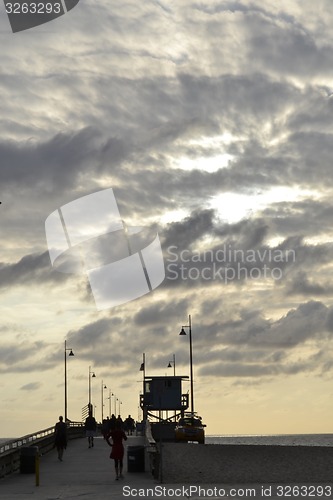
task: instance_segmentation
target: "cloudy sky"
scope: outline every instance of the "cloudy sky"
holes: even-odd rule
[[[332,142],[333,106],[333,17],[330,0],[230,1],[82,0],[70,13],[38,28],[12,34],[3,3],[0,7],[1,69],[0,159],[1,241],[0,270],[1,316],[0,360],[1,418],[3,437],[20,435],[51,426],[64,411],[64,340],[76,355],[68,360],[68,416],[73,420],[81,420],[81,409],[88,401],[89,365],[97,377],[91,380],[93,401],[100,420],[102,379],[105,399],[111,390],[122,404],[121,412],[139,418],[138,403],[142,382],[142,353],[146,353],[146,375],[173,374],[167,366],[175,353],[177,375],[189,375],[189,337],[178,337],[179,329],[192,318],[195,408],[207,424],[207,434],[304,433],[331,432],[333,412],[333,305]],[[45,235],[45,219],[57,209],[79,198],[113,187],[121,216],[129,226],[144,226],[158,231],[164,255],[165,279],[154,291],[129,302],[98,311],[86,274],[65,274],[52,267]],[[104,411],[107,415],[110,403],[106,398]]]

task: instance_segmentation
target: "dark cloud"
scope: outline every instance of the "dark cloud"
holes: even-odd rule
[[[322,284],[316,283],[309,279],[307,275],[304,271],[300,271],[292,280],[288,288],[288,294],[299,294],[303,296],[308,295],[315,296],[328,295],[330,296],[332,294],[333,290],[332,286],[328,283]]]
[[[247,322],[239,328],[234,328],[233,331],[228,331],[223,334],[224,339],[231,343],[267,347],[282,347],[289,348],[304,342],[309,338],[322,337],[325,330],[325,320],[327,313],[327,307],[322,303],[318,301],[310,301],[303,304],[300,304],[298,308],[289,310],[287,314],[276,321],[272,322],[259,316],[255,321]]]
[[[290,310],[286,315],[275,321],[265,320],[258,315],[250,319],[221,325],[219,339],[220,345],[231,346],[217,350],[213,350],[203,353],[199,350],[196,355],[196,360],[200,367],[198,371],[200,376],[233,377],[268,377],[280,375],[294,375],[299,373],[314,372],[320,370],[327,371],[329,367],[329,361],[325,352],[320,350],[310,355],[301,349],[309,339],[320,342],[325,336],[325,332],[331,328],[331,312],[320,302],[311,301],[301,305],[295,310]],[[293,360],[296,346],[298,350],[298,356]],[[237,350],[231,347],[233,343],[239,346]]]
[[[52,269],[50,259],[48,252],[44,252],[41,254],[32,254],[24,256],[17,262],[12,264],[0,263],[0,288],[6,289],[15,286],[25,286],[48,284],[60,284],[68,279],[68,275],[56,272]]]
[[[0,371],[2,374],[11,373],[29,373],[36,372],[40,373],[52,369],[55,365],[55,361],[50,358],[50,345],[44,342],[31,340],[27,338],[21,340],[20,336],[16,335],[12,340],[4,340],[1,342],[0,357]],[[21,331],[25,329],[21,326]],[[9,331],[11,328],[9,325]]]
[[[211,234],[213,231],[214,223],[214,210],[198,210],[191,213],[191,215],[182,221],[169,224],[163,234],[163,246],[168,247],[175,244],[179,249],[187,248],[191,248],[192,244],[200,240],[203,236]]]
[[[135,325],[141,328],[146,326],[150,327],[154,327],[154,325],[162,325],[170,321],[170,318],[174,318],[183,317],[185,321],[184,313],[188,308],[188,302],[185,298],[181,300],[173,300],[168,303],[162,302],[154,303],[153,305],[143,308],[135,315],[134,320]]]
[[[72,190],[77,183],[79,178],[86,173],[97,174],[100,167],[99,163],[108,164],[108,168],[114,167],[126,154],[125,149],[120,140],[113,138],[103,139],[98,131],[90,127],[68,134],[59,133],[48,140],[42,142],[30,141],[9,141],[0,143],[0,152],[2,159],[2,166],[0,177],[2,186],[9,188],[13,186],[23,186],[27,189],[49,196],[52,191],[58,194],[60,190]]]

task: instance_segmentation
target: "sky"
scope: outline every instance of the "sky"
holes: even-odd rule
[[[189,336],[178,336],[191,314],[195,409],[207,425],[206,434],[332,433],[333,407],[333,284],[332,126],[333,122],[333,17],[330,0],[228,1],[81,0],[73,10],[50,23],[12,34],[3,3],[0,7],[0,191],[1,239],[0,262],[0,376],[2,437],[17,437],[52,426],[64,412],[64,341],[75,354],[67,359],[68,415],[71,420],[81,421],[81,409],[87,404],[89,376],[97,420],[101,419],[101,396],[103,391],[104,415],[108,414],[111,393],[111,409],[142,419],[138,405],[142,382],[141,363],[145,352],[146,376],[173,375],[167,366],[175,354],[176,375],[189,376]],[[146,227],[158,233],[163,253],[165,279],[153,291],[126,302],[99,311],[86,273],[64,274],[52,266],[45,231],[46,217],[70,202],[112,188],[122,218],[129,227]],[[182,392],[187,393],[191,386],[185,380]]]

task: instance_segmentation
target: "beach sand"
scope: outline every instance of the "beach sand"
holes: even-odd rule
[[[309,446],[246,445],[202,445],[187,443],[163,443],[162,448],[161,467],[163,483],[203,484],[208,483],[237,483],[241,484],[248,483],[259,483],[302,484],[315,483],[327,484],[333,481],[333,447]]]

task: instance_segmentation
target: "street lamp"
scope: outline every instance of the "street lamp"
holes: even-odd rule
[[[186,335],[186,333],[184,329],[187,328],[189,329],[190,352],[190,375],[191,395],[191,412],[193,415],[194,411],[194,402],[193,381],[193,369],[192,348],[192,338],[191,319],[191,315],[189,315],[189,324],[187,325],[183,325],[179,335]]]
[[[118,397],[117,399],[115,393],[114,396],[114,411],[115,409],[114,414],[116,418],[117,413],[116,402],[118,401]]]
[[[107,387],[106,384],[105,386],[102,379],[101,386],[101,421],[103,424],[103,409],[104,405],[103,390],[108,388]]]
[[[94,372],[92,371],[91,370],[91,366],[89,366],[89,412],[92,412],[91,397],[91,378],[95,378],[96,376]]]
[[[65,424],[67,421],[67,358],[66,351],[70,351],[69,354],[69,356],[74,356],[72,349],[67,348],[67,342],[65,339],[64,355],[65,371],[64,369],[65,379],[65,412],[64,410]]]
[[[120,416],[121,414],[120,405],[122,405],[122,403],[119,399],[119,411],[118,415]]]
[[[173,361],[169,361],[167,368],[171,368],[173,365],[174,371],[174,377],[176,373],[176,372],[175,353],[174,355],[173,353]]]
[[[113,395],[113,392],[112,394],[111,389],[109,389],[109,397],[107,398],[109,401],[109,416],[111,419],[111,399]]]

